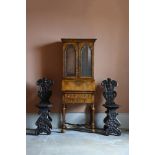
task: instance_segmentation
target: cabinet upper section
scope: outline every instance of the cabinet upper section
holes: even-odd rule
[[[94,43],[96,39],[62,39],[63,47],[63,77],[66,78],[94,78]]]

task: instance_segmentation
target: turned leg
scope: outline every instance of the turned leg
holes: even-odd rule
[[[65,114],[66,108],[65,103],[63,103],[62,110],[62,132],[63,134],[66,127],[65,126]]]
[[[94,102],[91,106],[91,114],[92,112],[91,117],[91,128],[92,132],[95,132],[95,109]]]

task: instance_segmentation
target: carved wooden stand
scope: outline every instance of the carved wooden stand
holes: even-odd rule
[[[40,115],[38,119],[35,124],[36,124],[37,127],[35,131],[35,134],[38,135],[42,133],[51,134],[52,125],[51,123],[52,119],[49,114],[50,112],[51,104],[49,100],[50,96],[52,95],[52,91],[50,90],[52,85],[53,85],[53,81],[49,80],[45,78],[41,79],[40,78],[37,82],[37,84],[39,88],[38,92],[38,96],[39,96],[41,100],[40,102],[37,106],[39,109],[39,113]]]
[[[119,114],[115,110],[119,108],[119,105],[115,104],[114,99],[117,95],[116,91],[114,91],[114,89],[117,85],[117,82],[109,78],[106,80],[102,81],[102,83],[101,84],[104,89],[103,95],[106,100],[105,104],[103,106],[108,109],[107,110],[106,113],[107,115],[104,120],[105,125],[104,126],[103,131],[104,129],[104,134],[107,135],[112,135],[119,136],[121,135],[121,131],[118,127],[120,126],[120,123],[116,117]]]

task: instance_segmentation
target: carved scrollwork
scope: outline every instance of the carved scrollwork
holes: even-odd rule
[[[37,134],[43,133],[50,134],[51,133],[52,125],[51,123],[52,119],[49,114],[48,112],[42,112],[40,116],[36,122],[37,127],[36,132],[37,130]]]
[[[51,86],[52,86],[54,82],[51,80],[46,79],[48,78],[42,78],[44,79],[40,79],[37,81],[38,91],[38,96],[40,97],[40,101],[39,105],[36,106],[39,108],[39,113],[40,115],[38,119],[35,124],[36,124],[37,127],[36,132],[37,135],[43,133],[49,134],[51,133],[52,125],[51,123],[52,119],[49,114],[50,110],[51,104],[49,100],[51,95],[52,95]]]
[[[111,78],[107,78],[107,80],[102,81],[102,83],[101,84],[104,89],[103,95],[106,100],[106,104],[115,104],[114,100],[117,95],[116,91],[113,89],[117,86],[117,82],[114,80],[109,79]]]
[[[119,108],[119,105],[115,104],[114,100],[117,95],[116,91],[113,89],[117,86],[117,82],[115,80],[111,80],[109,77],[107,80],[102,81],[102,83],[101,84],[104,89],[103,95],[106,100],[105,104],[103,106],[108,109],[107,110],[106,113],[107,115],[104,120],[105,125],[104,126],[103,131],[104,129],[104,134],[107,135],[113,135],[117,136],[121,135],[121,131],[118,127],[120,126],[120,123],[116,117],[119,114],[115,110]]]
[[[42,78],[44,79],[40,79],[37,81],[38,91],[38,96],[39,96],[41,100],[40,103],[41,103],[45,104],[50,103],[49,100],[50,96],[52,95],[51,86],[52,86],[54,82],[51,80],[46,79],[48,78]]]

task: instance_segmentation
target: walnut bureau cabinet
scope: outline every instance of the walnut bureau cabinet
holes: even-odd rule
[[[62,131],[63,133],[66,128],[66,123],[65,117],[66,109],[66,105],[73,104],[85,104],[90,105],[91,109],[91,120],[90,127],[93,133],[94,131],[95,133],[94,112],[95,114],[94,100],[94,96],[96,85],[95,87],[94,72],[94,43],[96,39],[60,39],[62,40],[63,48],[63,70],[62,91]]]

